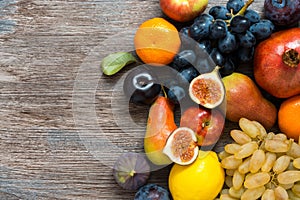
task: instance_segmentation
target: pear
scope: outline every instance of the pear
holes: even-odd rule
[[[151,162],[156,165],[167,165],[173,163],[169,158],[163,151],[166,144],[167,140],[170,135],[177,127],[174,120],[174,111],[173,113],[174,106],[172,102],[167,98],[160,95],[151,106],[149,111],[147,123],[146,131],[144,139],[144,148],[146,155]]]
[[[271,102],[264,98],[261,92],[255,83],[251,78],[246,75],[239,73],[235,72],[230,75],[222,78],[224,84],[226,95],[226,119],[234,122],[238,122],[242,117],[259,122],[267,129],[272,128],[276,122],[277,116],[277,108]]]

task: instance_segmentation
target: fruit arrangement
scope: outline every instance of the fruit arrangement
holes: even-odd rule
[[[135,104],[149,106],[144,138],[144,151],[140,153],[127,153],[120,156],[113,169],[113,174],[116,181],[122,188],[136,192],[134,200],[172,200],[257,199],[300,199],[300,49],[300,28],[294,26],[300,19],[299,1],[294,0],[288,1],[264,0],[264,18],[250,7],[254,0],[230,0],[224,5],[213,6],[206,10],[209,1],[200,0],[187,1],[160,0],[160,8],[168,18],[158,17],[143,22],[137,29],[134,39],[135,52],[120,52],[109,55],[101,62],[101,69],[105,75],[112,76],[131,63],[143,63],[129,71],[124,79],[123,93],[127,100]],[[168,189],[148,182],[152,170],[171,165],[168,180]],[[222,135],[232,136],[221,152],[215,152],[214,146]],[[225,132],[228,121],[238,124],[240,128]],[[248,64],[250,68],[250,73],[242,73],[241,67]],[[180,29],[170,22],[169,18],[181,24]],[[175,110],[181,110],[180,117],[176,116]],[[276,129],[278,133],[270,130]]]

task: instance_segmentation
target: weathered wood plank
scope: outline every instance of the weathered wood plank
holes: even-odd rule
[[[0,199],[125,199],[133,199],[134,192],[126,191],[119,188],[112,177],[111,166],[113,159],[109,153],[101,152],[101,148],[97,145],[104,139],[109,139],[112,145],[122,149],[137,151],[142,151],[142,139],[147,112],[147,108],[131,108],[140,112],[132,117],[137,126],[129,132],[122,132],[132,127],[118,127],[115,118],[112,108],[113,88],[126,70],[111,78],[102,77],[96,85],[89,85],[89,80],[97,80],[101,74],[98,67],[101,56],[111,51],[118,51],[124,48],[132,48],[132,44],[129,39],[120,37],[120,33],[135,29],[140,23],[147,19],[158,16],[163,16],[159,8],[158,0],[128,0],[124,1],[90,0],[2,0],[0,4],[0,143]],[[157,183],[166,187],[169,167],[153,172],[150,182]],[[79,70],[87,71],[85,81],[78,84],[87,84],[85,90],[79,91],[74,91]],[[94,95],[94,99],[85,99],[87,104],[77,104],[76,97],[80,98],[85,95]],[[86,126],[76,123],[76,117],[80,115],[86,116]],[[261,11],[262,1],[257,1],[252,5]],[[217,3],[225,4],[225,0],[216,2],[211,0],[209,7]],[[225,138],[220,141],[217,148],[222,148]],[[96,117],[95,121],[87,121],[92,117]],[[96,134],[100,127],[102,134]],[[108,41],[115,44],[109,46]],[[95,113],[89,108],[94,108]]]

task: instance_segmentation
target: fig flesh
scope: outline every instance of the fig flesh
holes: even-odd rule
[[[225,95],[224,87],[219,72],[220,67],[218,65],[212,72],[201,74],[192,80],[189,86],[189,94],[191,99],[196,103],[202,106],[207,108],[212,109],[218,106],[223,102]]]
[[[169,137],[167,141],[166,145],[163,150],[163,154],[164,153],[174,162],[181,165],[187,165],[192,163],[197,157],[199,149],[197,145],[197,138],[193,130],[189,128],[185,127],[180,127],[173,131],[173,132]]]
[[[116,181],[121,187],[127,190],[136,190],[147,183],[148,180],[150,175],[150,166],[147,160],[143,154],[135,153],[130,153],[125,153],[120,156],[115,163],[113,169],[113,174]]]

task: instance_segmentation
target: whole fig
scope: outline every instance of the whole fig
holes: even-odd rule
[[[128,152],[130,153],[125,153],[120,156],[115,163],[113,169],[113,174],[116,181],[122,188],[129,190],[136,190],[147,183],[148,180],[150,175],[150,166],[147,160],[143,154]]]
[[[271,37],[261,42],[257,47],[255,51],[254,58],[254,76],[256,81],[259,86],[273,96],[279,98],[287,98],[295,95],[300,94],[300,28],[292,28],[284,30],[275,33],[271,35]]]

